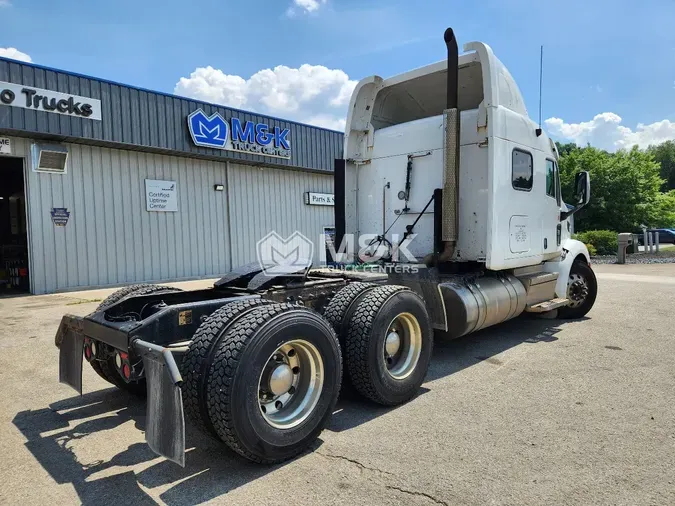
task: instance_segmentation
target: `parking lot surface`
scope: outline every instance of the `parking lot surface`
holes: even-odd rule
[[[675,504],[675,340],[673,329],[675,290],[675,265],[665,265],[598,265],[599,296],[587,318],[579,321],[546,320],[524,317],[455,341],[437,341],[431,368],[418,398],[395,409],[379,407],[349,395],[341,399],[330,424],[311,451],[290,462],[270,467],[250,464],[188,426],[186,468],[182,468],[152,453],[144,442],[145,410],[143,402],[114,389],[85,366],[83,397],[58,382],[58,353],[53,340],[62,313],[89,314],[110,290],[0,299],[0,455],[1,504],[197,504],[209,501],[224,504],[387,504],[426,505],[500,504]]]

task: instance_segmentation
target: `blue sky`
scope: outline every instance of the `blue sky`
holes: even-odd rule
[[[612,149],[638,143],[642,145],[675,137],[675,2],[671,0],[647,0],[642,2],[594,0],[544,1],[508,0],[476,2],[441,0],[218,0],[194,0],[188,3],[169,0],[94,2],[87,0],[0,0],[0,48],[15,48],[37,63],[158,90],[178,93],[340,129],[353,82],[373,73],[386,77],[444,58],[443,30],[449,25],[456,29],[460,43],[476,40],[487,42],[512,73],[520,87],[532,118],[537,114],[539,45],[545,45],[544,80],[544,118],[549,131],[559,137]]]

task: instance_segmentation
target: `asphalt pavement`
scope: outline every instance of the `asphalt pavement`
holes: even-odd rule
[[[236,456],[219,443],[188,427],[186,467],[182,468],[152,453],[144,442],[145,410],[143,402],[116,390],[85,366],[83,397],[58,382],[58,353],[53,338],[62,313],[88,314],[110,290],[0,299],[0,456],[0,504],[162,504],[175,505],[204,503],[301,505],[362,504],[444,505],[483,504],[576,504],[675,505],[675,340],[673,329],[675,290],[675,265],[665,265],[598,265],[599,296],[587,318],[579,321],[546,320],[524,317],[455,341],[437,341],[433,362],[420,394],[409,403],[391,410],[351,397],[342,398],[329,425],[311,451],[290,462],[273,467],[251,464]]]

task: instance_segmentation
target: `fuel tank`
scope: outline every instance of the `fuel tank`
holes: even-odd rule
[[[447,337],[456,338],[511,319],[519,315],[524,311],[526,306],[527,295],[524,285],[515,277],[508,274],[502,274],[498,276],[491,276],[479,277],[473,280],[447,281],[439,283],[439,290],[445,310],[447,326]]]

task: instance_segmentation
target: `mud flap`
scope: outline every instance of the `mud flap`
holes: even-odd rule
[[[72,387],[81,395],[82,393],[82,379],[83,357],[84,334],[82,333],[81,318],[70,315],[65,315],[62,320],[56,335],[56,344],[60,347],[59,358],[59,381]]]
[[[136,340],[133,345],[143,360],[147,386],[146,442],[154,452],[184,467],[185,463],[185,426],[181,386],[182,378],[172,354],[169,349],[141,340]]]

